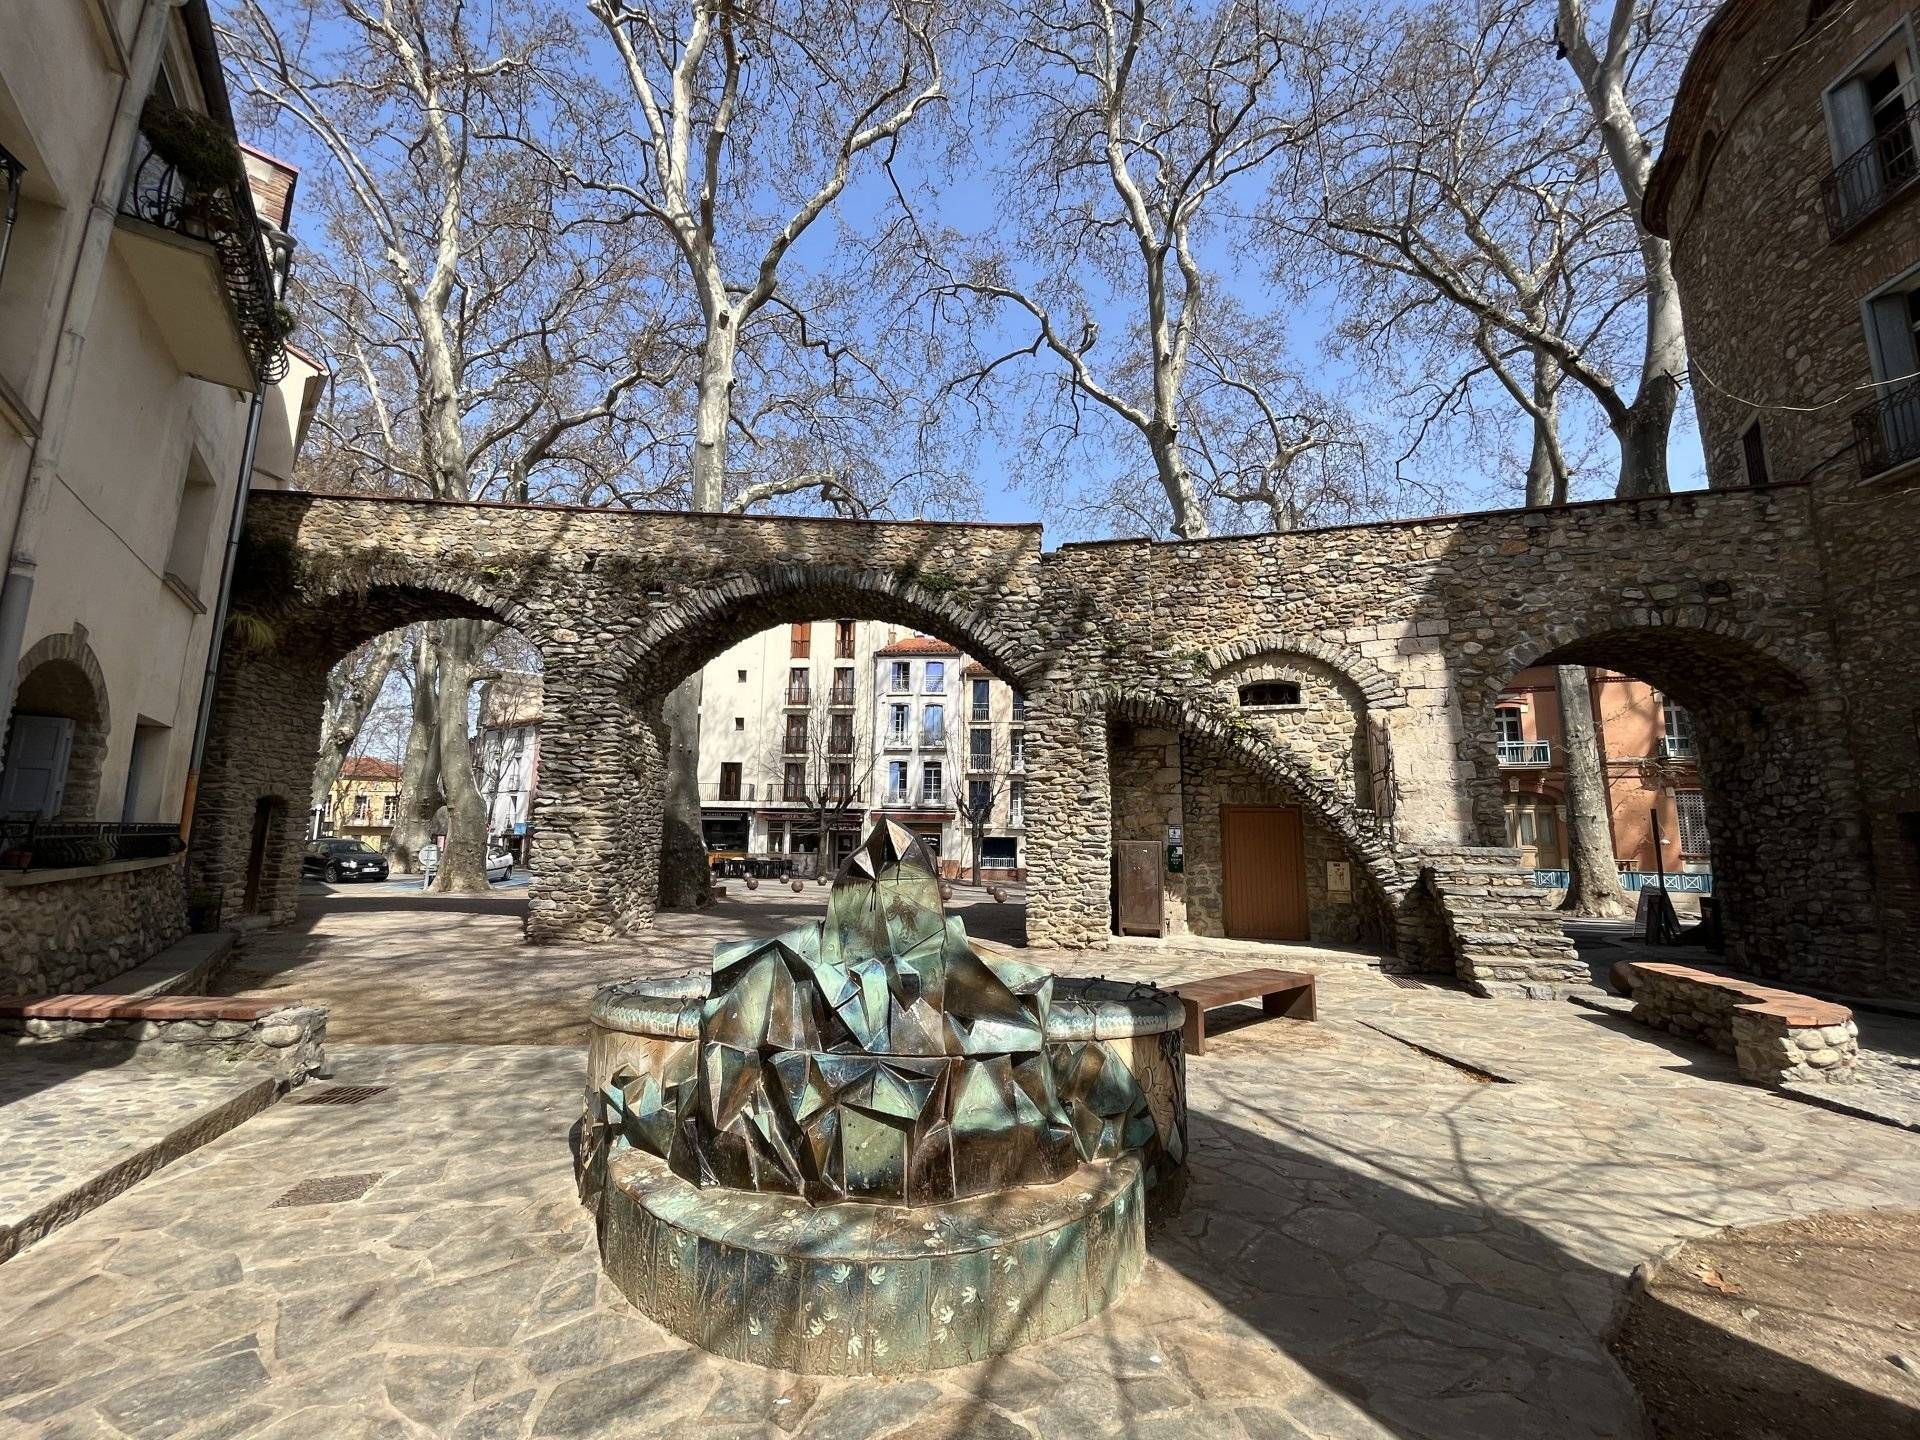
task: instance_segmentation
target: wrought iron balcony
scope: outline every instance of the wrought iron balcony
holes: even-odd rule
[[[1537,768],[1551,765],[1551,744],[1546,741],[1499,741],[1497,747],[1499,764],[1504,767]]]
[[[850,678],[844,682],[836,678],[831,687],[829,701],[831,707],[852,707],[855,703],[855,688]]]
[[[786,706],[806,706],[810,704],[810,685],[806,675],[790,676],[786,690]]]
[[[1913,97],[1910,93],[1908,109],[1884,125],[1874,137],[1836,165],[1822,184],[1822,197],[1830,238],[1838,239],[1853,230],[1920,179],[1920,145],[1917,141]]]
[[[969,752],[969,769],[973,772],[991,772],[994,768],[994,757],[991,750],[984,750],[974,749]]]
[[[1692,736],[1665,735],[1662,739],[1662,750],[1665,757],[1670,759],[1691,760],[1696,756],[1695,742]]]
[[[187,238],[204,242],[212,248],[231,307],[233,320],[255,378],[263,383],[273,384],[285,376],[288,362],[284,346],[286,326],[282,318],[268,252],[268,238],[256,215],[243,166],[235,183],[201,186],[191,183],[176,166],[164,160],[144,134],[137,140],[134,160],[121,201],[122,214]]]
[[[174,855],[183,848],[176,822],[95,824],[13,819],[0,822],[0,868],[15,870],[79,868]]]
[[[757,784],[753,782],[730,782],[706,782],[699,786],[703,800],[718,802],[749,802],[756,799]]]
[[[885,743],[887,749],[910,749],[912,745],[911,731],[903,729],[895,729],[888,732]]]
[[[1869,477],[1920,458],[1920,380],[1911,380],[1881,395],[1879,399],[1857,411],[1851,416],[1855,448],[1861,476]]]
[[[921,730],[920,741],[922,748],[935,749],[943,748],[946,741],[946,731],[944,725],[924,725]]]

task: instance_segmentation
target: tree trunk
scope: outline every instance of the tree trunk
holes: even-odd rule
[[[311,786],[311,809],[318,810],[326,805],[344,763],[380,695],[405,640],[405,630],[395,630],[375,639],[367,667],[356,677],[348,668],[353,657],[343,660],[329,678],[320,749],[314,769]]]
[[[468,702],[478,654],[482,645],[482,622],[465,619],[437,622],[433,627],[438,677],[437,734],[441,784],[447,811],[447,830],[433,884],[435,893],[484,893],[490,888],[486,873],[486,803],[477,784],[468,725]]]
[[[413,679],[410,731],[403,761],[401,790],[390,846],[394,868],[401,873],[416,873],[419,869],[419,851],[433,839],[432,820],[442,803],[436,712],[437,674],[434,651],[424,627],[418,628],[414,640]]]
[[[1616,495],[1621,498],[1666,494],[1670,490],[1667,460],[1668,443],[1678,399],[1678,383],[1671,376],[1647,376],[1625,419],[1613,428],[1620,446],[1620,468]]]
[[[1210,527],[1191,478],[1178,449],[1177,435],[1172,426],[1155,421],[1148,429],[1147,437],[1154,460],[1157,478],[1167,496],[1172,514],[1172,528],[1175,535],[1186,540],[1207,538]]]
[[[1534,354],[1533,401],[1536,412],[1533,417],[1533,440],[1526,482],[1526,505],[1535,508],[1567,503],[1568,481],[1559,444],[1557,397],[1559,374],[1557,365],[1551,357],[1537,350]]]
[[[971,883],[977,887],[981,882],[981,850],[983,842],[984,826],[983,821],[976,821],[972,828],[971,839],[972,856],[971,865]]]
[[[1555,666],[1563,742],[1569,885],[1560,909],[1578,915],[1609,916],[1625,913],[1626,903],[1613,850],[1607,791],[1601,762],[1587,669],[1577,665]]]

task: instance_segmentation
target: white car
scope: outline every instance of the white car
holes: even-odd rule
[[[510,878],[514,864],[512,853],[502,847],[492,846],[487,852],[485,872],[490,883],[500,883]],[[437,845],[429,843],[418,852],[418,859],[424,874],[430,874],[439,868],[439,849]]]

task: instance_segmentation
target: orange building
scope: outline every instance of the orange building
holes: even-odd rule
[[[1623,874],[1656,870],[1653,813],[1659,815],[1660,865],[1668,874],[1711,872],[1706,809],[1691,720],[1685,710],[1642,681],[1601,668],[1588,671],[1600,756],[1607,785],[1613,850]],[[1566,868],[1564,744],[1553,669],[1544,667],[1523,670],[1501,694],[1497,712],[1499,766],[1505,783],[1509,842],[1528,852],[1536,869],[1554,871]]]

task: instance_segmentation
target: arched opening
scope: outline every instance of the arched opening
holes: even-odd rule
[[[1481,722],[1488,749],[1475,794],[1475,821],[1486,842],[1516,848],[1540,891],[1561,892],[1582,874],[1612,873],[1582,908],[1617,912],[1572,924],[1574,938],[1601,969],[1608,929],[1644,933],[1632,920],[1643,892],[1664,888],[1685,927],[1706,920],[1687,940],[1723,948],[1726,961],[1769,976],[1809,976],[1868,931],[1864,903],[1849,918],[1842,900],[1859,872],[1858,836],[1821,796],[1846,791],[1848,766],[1835,717],[1839,698],[1814,695],[1794,668],[1759,641],[1708,625],[1650,625],[1631,618],[1549,637],[1514,653],[1520,664],[1485,702]]]
[[[85,641],[71,634],[44,639],[21,658],[19,684],[7,728],[4,771],[0,771],[0,815],[38,821],[85,822],[96,820],[110,725],[108,698],[100,669]]]

